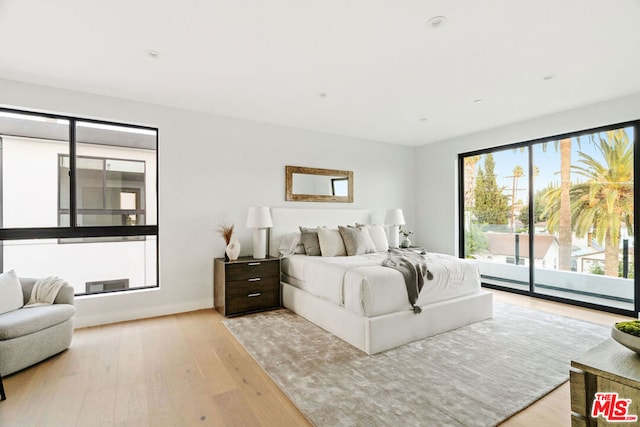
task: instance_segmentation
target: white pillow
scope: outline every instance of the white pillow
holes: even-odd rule
[[[342,256],[346,256],[346,250],[340,233],[338,229],[329,229],[323,226],[318,227],[318,236],[322,257]]]
[[[304,254],[305,250],[303,245],[301,241],[301,232],[293,232],[285,235],[282,239],[278,248],[279,253],[283,256],[289,256],[293,254]]]
[[[345,248],[348,256],[358,255],[377,252],[375,246],[366,227],[362,226],[354,227],[347,227],[339,226],[339,231],[342,237]]]
[[[8,272],[0,274],[0,314],[2,314],[22,308],[24,304],[21,284],[15,272],[12,270]]]
[[[373,242],[377,252],[388,251],[389,247],[387,236],[383,224],[367,224],[365,226],[368,231],[371,238]]]

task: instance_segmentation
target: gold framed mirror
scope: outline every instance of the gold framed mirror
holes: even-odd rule
[[[285,166],[286,201],[329,202],[342,202],[349,203],[353,202],[353,172],[351,171],[291,166]]]

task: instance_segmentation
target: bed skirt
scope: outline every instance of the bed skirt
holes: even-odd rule
[[[422,306],[422,312],[418,314],[408,310],[369,318],[361,316],[332,303],[314,296],[282,281],[282,302],[285,307],[368,354],[374,354],[431,336],[483,320],[491,318],[493,313],[492,294],[482,290],[478,293]]]

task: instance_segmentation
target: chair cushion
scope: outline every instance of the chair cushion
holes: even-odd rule
[[[54,304],[52,305],[23,308],[0,315],[0,340],[6,340],[30,334],[64,322],[74,316],[76,310],[74,306],[67,304]]]
[[[10,312],[18,309],[23,306],[23,294],[21,284],[15,272],[12,270],[8,272],[0,274],[0,314]]]

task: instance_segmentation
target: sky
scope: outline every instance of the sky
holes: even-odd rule
[[[521,199],[526,202],[528,187],[528,151],[518,149],[507,149],[492,153],[495,161],[495,170],[498,186],[506,188],[505,194],[511,196],[513,184],[513,169],[519,165],[524,169],[525,175],[519,179],[517,185],[518,189],[516,199]],[[560,162],[559,143],[557,150],[554,142],[547,142],[545,152],[542,148],[542,144],[538,144],[533,147],[534,163],[539,169],[539,174],[535,178],[535,191],[546,188],[549,183],[559,184],[560,178]],[[601,154],[591,141],[588,135],[583,135],[578,142],[578,138],[572,138],[572,150],[571,157],[572,165],[578,165],[579,156],[577,152],[581,151],[604,163],[603,159]],[[630,141],[633,141],[633,127],[628,127],[626,131]],[[577,181],[577,177],[572,173],[572,182]],[[477,166],[484,166],[484,162],[480,161]]]

